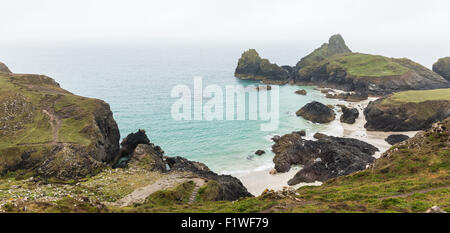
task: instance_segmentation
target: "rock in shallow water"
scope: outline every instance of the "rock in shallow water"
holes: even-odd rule
[[[265,151],[263,150],[257,150],[255,153],[255,154],[261,156],[259,155],[265,154]]]
[[[302,117],[315,123],[327,123],[333,121],[335,118],[335,112],[327,106],[319,102],[315,101],[314,101],[310,103],[309,103],[296,112],[297,117],[298,116],[302,116]]]
[[[306,95],[307,94],[306,90],[302,89],[295,91],[296,94],[302,95]]]

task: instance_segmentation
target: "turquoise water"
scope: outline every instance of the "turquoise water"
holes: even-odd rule
[[[258,84],[254,82],[237,80],[233,75],[237,61],[245,47],[237,46],[222,47],[197,45],[197,46],[119,47],[108,46],[96,47],[76,47],[70,46],[37,48],[32,46],[27,48],[1,49],[1,61],[7,64],[14,73],[36,73],[48,75],[60,83],[63,88],[79,95],[102,99],[109,103],[119,127],[122,139],[128,134],[141,128],[146,130],[151,141],[161,146],[169,156],[181,156],[207,164],[213,170],[220,173],[233,173],[271,167],[273,155],[269,150],[273,142],[269,139],[274,135],[280,135],[296,130],[305,129],[309,135],[320,130],[334,131],[339,135],[339,126],[313,124],[294,115],[296,111],[310,101],[316,100],[326,104],[334,104],[335,100],[327,99],[312,87],[301,87],[285,85],[280,87],[280,120],[279,129],[271,132],[260,131],[260,125],[264,121],[193,121],[174,121],[171,116],[171,106],[177,99],[170,96],[172,88],[179,84],[193,86],[193,76],[203,76],[203,85],[214,84],[219,85],[224,92],[226,85],[241,85]],[[302,55],[298,50],[266,48],[262,46],[257,50],[265,52],[262,56],[268,57],[280,64],[294,64]],[[308,95],[304,96],[293,93],[300,88],[308,90]],[[259,157],[253,154],[258,149],[263,149],[267,153]]]

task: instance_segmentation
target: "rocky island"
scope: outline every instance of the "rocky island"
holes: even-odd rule
[[[338,34],[330,37],[329,41],[300,60],[295,66],[291,67],[287,66],[279,67],[273,64],[271,66],[271,72],[262,72],[258,65],[261,64],[261,59],[255,50],[252,49],[245,52],[239,60],[236,70],[235,77],[242,78],[254,77],[253,80],[259,80],[265,83],[275,82],[276,83],[289,83],[303,85],[303,84],[324,86],[336,88],[346,91],[353,91],[365,95],[373,95],[377,96],[405,90],[423,90],[443,88],[450,88],[450,82],[445,79],[440,75],[415,62],[405,58],[389,58],[383,56],[352,52],[347,46],[342,36]],[[265,66],[271,63],[264,61]]]

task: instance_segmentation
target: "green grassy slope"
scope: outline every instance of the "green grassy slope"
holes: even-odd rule
[[[447,89],[424,90],[418,90],[399,92],[394,94],[387,98],[382,101],[382,104],[387,105],[393,104],[396,105],[406,103],[419,103],[427,101],[431,101],[444,100],[450,101],[450,88],[445,88]]]
[[[0,73],[0,117],[0,126],[2,129],[0,133],[0,171],[9,166],[15,166],[21,162],[21,156],[25,153],[30,153],[32,160],[38,160],[50,152],[51,146],[57,143],[74,143],[86,146],[89,146],[92,140],[90,133],[94,118],[93,112],[100,106],[101,101],[93,99],[77,96],[61,88],[53,79],[40,75],[27,75]]]

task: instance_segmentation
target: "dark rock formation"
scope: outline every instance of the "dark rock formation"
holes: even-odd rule
[[[367,165],[374,161],[373,155],[378,149],[371,145],[355,139],[334,137],[330,136],[324,136],[316,141],[308,140],[298,140],[280,150],[275,153],[274,161],[277,172],[285,172],[289,170],[292,165],[304,165],[303,169],[298,172],[287,184],[294,185],[303,182],[323,181],[335,177],[349,174],[353,172],[365,169]]]
[[[410,138],[409,137],[409,136],[401,134],[392,134],[394,135],[390,135],[384,140],[387,142],[391,145],[393,145],[404,141]]]
[[[184,158],[180,157],[167,157],[166,160],[170,168],[170,171],[187,171],[192,173],[202,178],[209,180],[213,180],[217,182],[220,186],[220,192],[216,200],[227,200],[231,201],[236,200],[242,197],[250,197],[254,195],[250,194],[240,181],[240,180],[232,176],[228,175],[219,175],[209,170],[207,166],[201,163],[197,162],[190,161]]]
[[[304,130],[300,130],[302,131],[295,132],[297,133],[301,136],[306,136],[306,131]]]
[[[301,142],[302,141],[301,134],[297,132],[292,132],[292,133],[281,136],[272,147],[272,151],[276,154],[279,154],[285,151],[289,147],[293,145],[295,145]],[[290,164],[286,161],[284,161],[284,158],[275,156],[273,160],[275,164],[275,169],[280,172],[287,172],[290,168]]]
[[[309,103],[303,107],[298,111],[296,113],[297,116],[302,116],[302,117],[315,123],[327,123],[333,121],[335,118],[335,112],[327,106],[323,104],[316,101],[312,101],[314,102]]]
[[[435,72],[440,75],[448,81],[450,81],[450,57],[446,57],[444,58],[440,58],[437,62],[433,64],[432,69]]]
[[[307,94],[306,90],[302,89],[298,90],[295,92],[296,94],[305,95]]]
[[[99,101],[99,106],[94,112],[94,119],[96,130],[93,130],[92,135],[96,139],[94,142],[96,150],[95,148],[94,158],[99,161],[105,162],[111,165],[116,158],[118,154],[120,147],[118,143],[120,139],[120,133],[117,124],[113,118],[113,114],[110,108],[109,104],[103,101]]]
[[[131,133],[125,138],[124,138],[120,144],[121,146],[119,159],[121,157],[127,157],[131,155],[135,149],[139,144],[150,144],[150,141],[147,136],[145,130],[141,129],[140,129],[135,133]]]
[[[0,72],[7,73],[11,73],[11,71],[9,69],[4,63],[0,62]]]
[[[281,137],[278,135],[276,135],[272,137],[271,140],[275,142],[276,144],[280,139]]]
[[[450,101],[446,100],[433,100],[421,102],[407,102],[399,104],[392,103],[392,104],[383,102],[385,98],[370,102],[368,106],[365,108],[364,112],[367,122],[364,127],[368,130],[381,131],[407,131],[422,130],[430,128],[433,123],[444,119],[450,115]]]
[[[257,52],[253,49],[249,49],[243,53],[241,57],[238,62],[238,65],[235,71],[235,77],[242,79],[261,80],[265,82],[265,83],[284,84],[288,81],[289,71],[275,64],[270,63],[268,59],[262,59]]]
[[[260,156],[261,155],[265,154],[265,151],[263,150],[257,150],[255,153],[255,154]]]
[[[343,123],[351,124],[355,123],[356,118],[360,117],[359,116],[359,112],[356,108],[352,108],[350,109],[345,106],[341,106],[342,114],[340,118],[340,122],[345,122]]]

